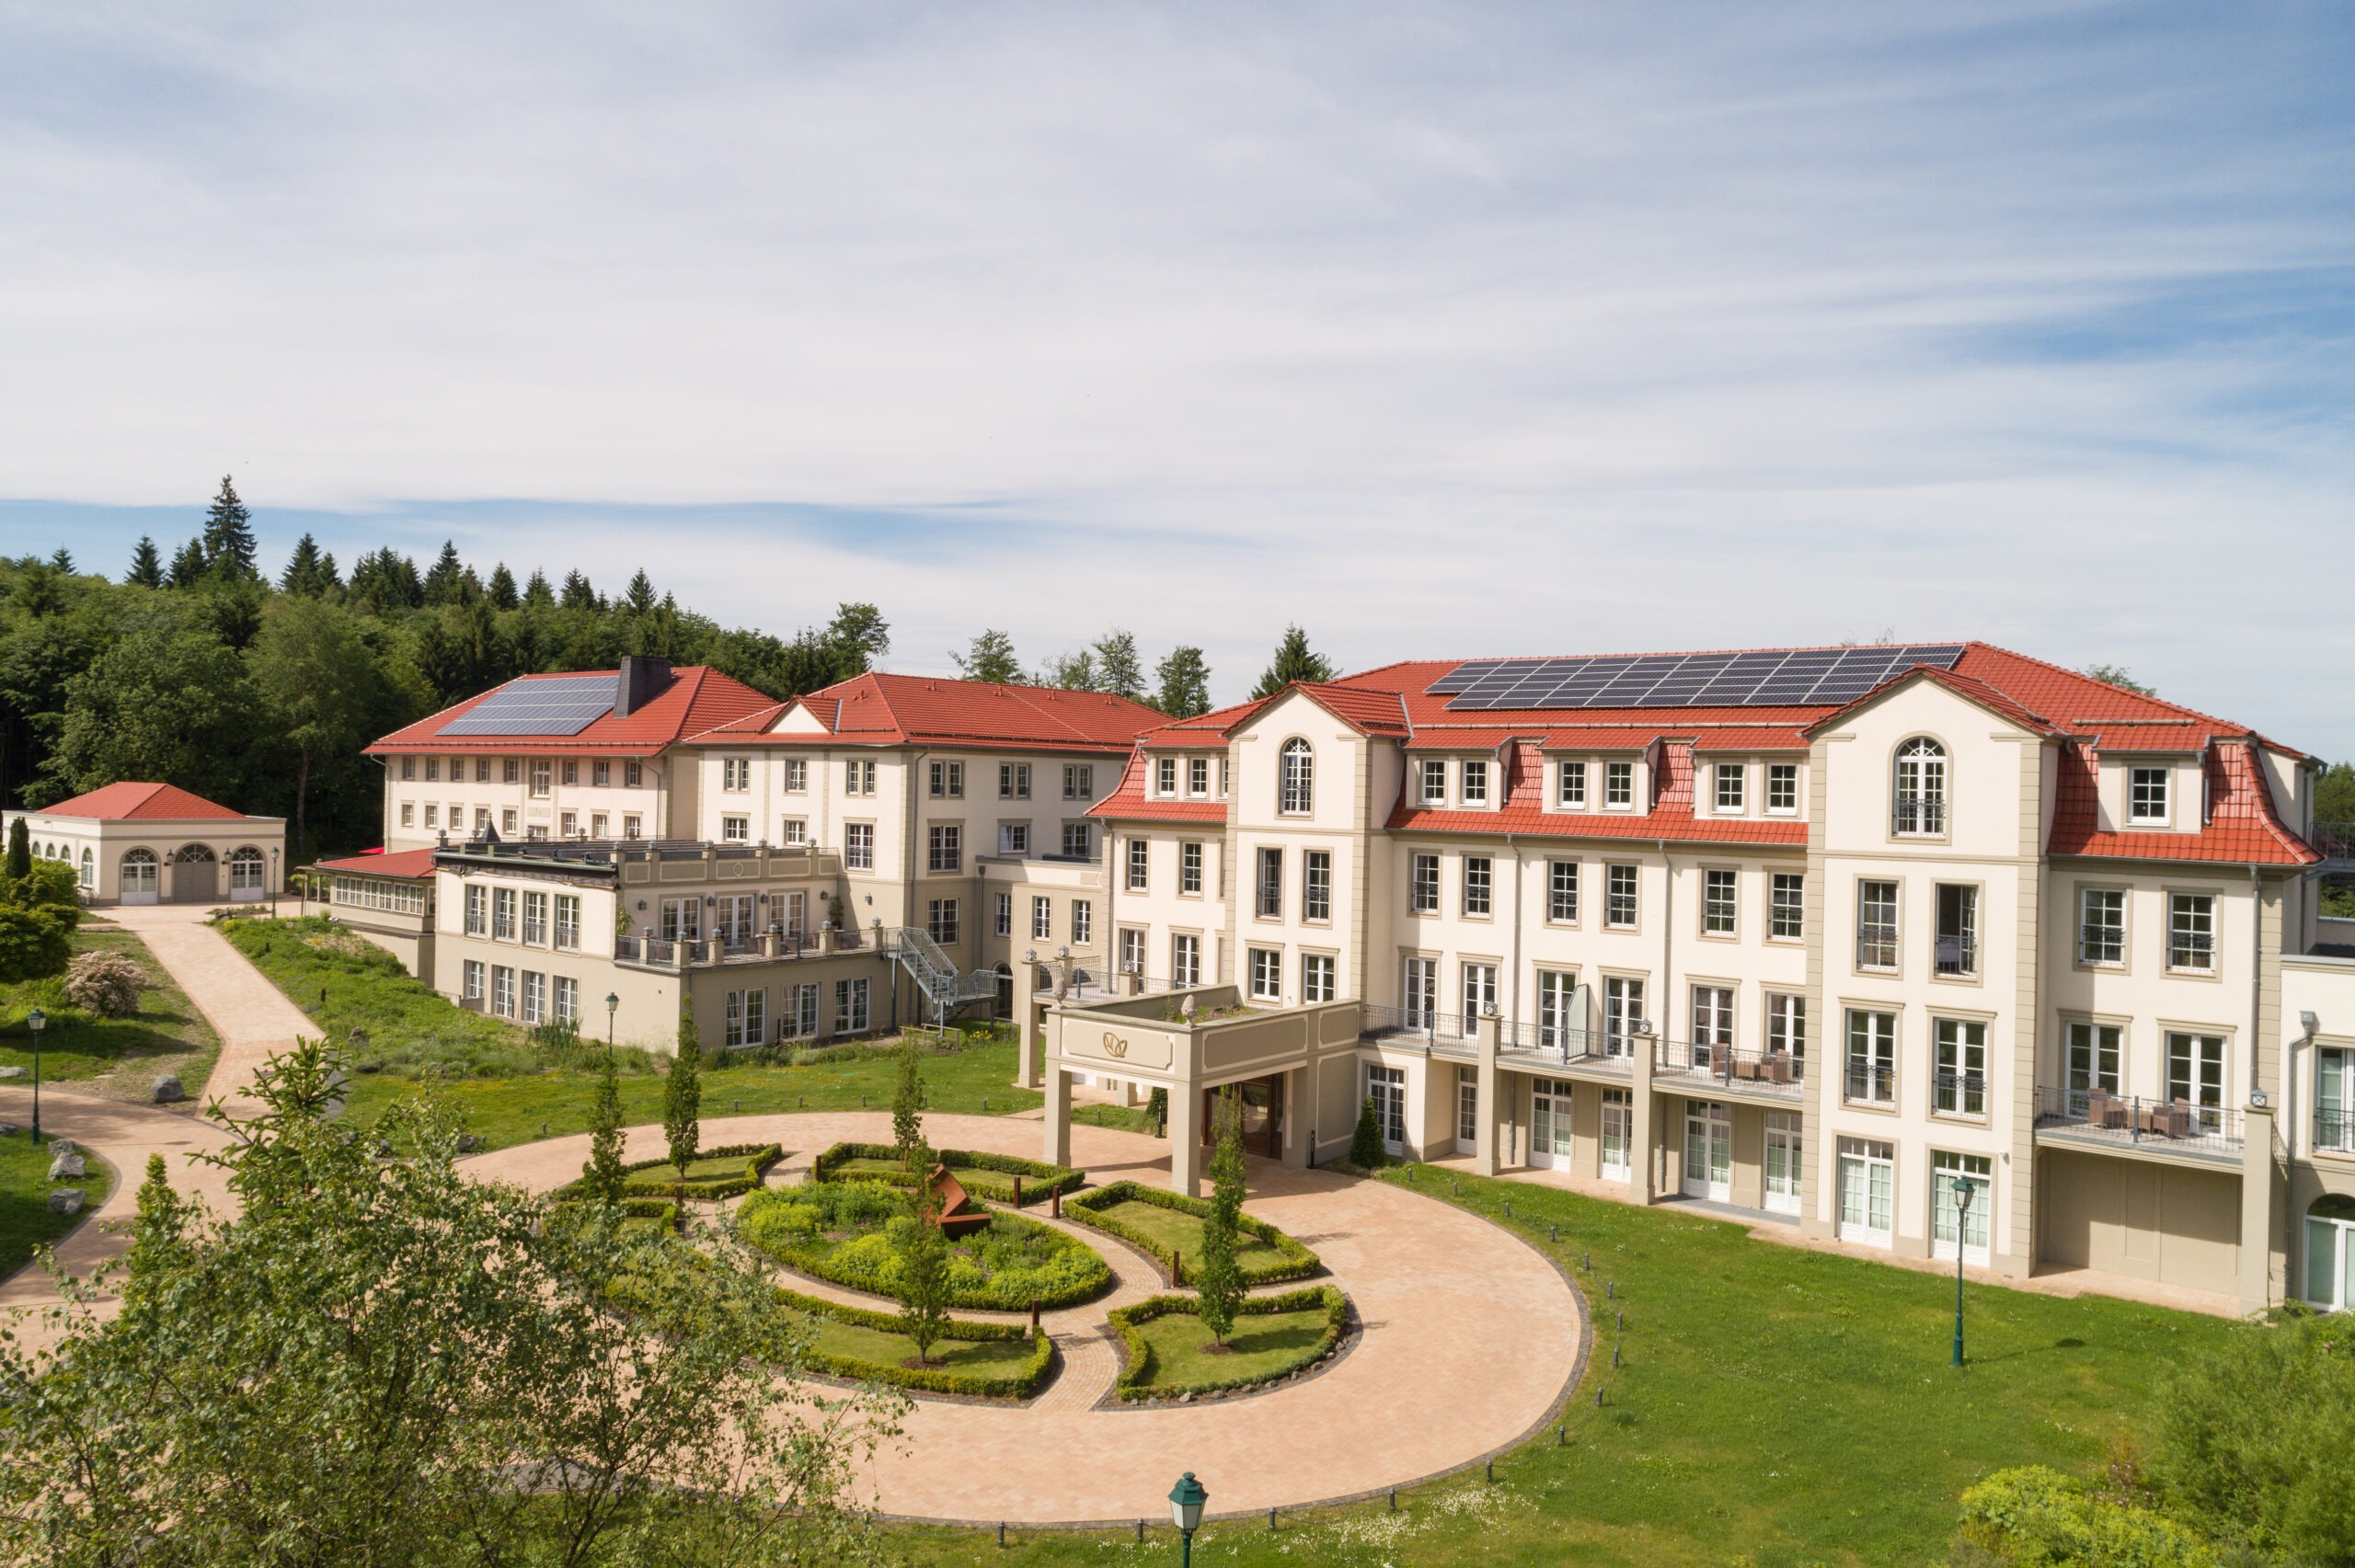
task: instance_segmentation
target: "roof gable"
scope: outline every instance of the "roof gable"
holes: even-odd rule
[[[244,820],[247,815],[168,784],[122,781],[27,814],[106,820]]]

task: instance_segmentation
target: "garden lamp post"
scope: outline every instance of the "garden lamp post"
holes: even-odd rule
[[[272,920],[276,918],[279,889],[279,864],[281,851],[279,847],[273,846],[270,852],[270,911]]]
[[[1173,1522],[1181,1534],[1182,1547],[1181,1568],[1189,1568],[1191,1539],[1201,1520],[1207,1498],[1206,1489],[1198,1482],[1191,1471],[1184,1473],[1169,1494]]]
[[[33,1047],[33,1106],[30,1136],[36,1147],[41,1140],[40,1113],[40,1054],[41,1036],[47,1022],[46,1014],[37,1006],[29,1013],[27,1021],[32,1036]]]
[[[1957,1301],[1951,1362],[1951,1367],[1959,1368],[1964,1365],[1963,1276],[1968,1215],[1979,1185],[1972,1177],[1958,1177],[1953,1185],[1956,1208],[1957,1253]]]
[[[615,1019],[619,1001],[617,994],[610,991],[605,1000],[608,1012],[608,1047],[610,1056],[614,1047]]]

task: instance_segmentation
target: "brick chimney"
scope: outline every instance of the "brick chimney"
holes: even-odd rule
[[[617,679],[616,701],[613,712],[615,716],[627,716],[665,692],[672,680],[670,662],[664,658],[641,656],[626,656],[621,660]]]

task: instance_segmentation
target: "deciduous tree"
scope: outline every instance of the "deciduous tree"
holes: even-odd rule
[[[375,662],[344,610],[316,598],[286,597],[272,607],[247,658],[256,692],[294,757],[295,853],[299,860],[308,861],[308,807],[313,772],[325,761],[354,752],[368,739],[367,726],[382,706],[382,685]]]
[[[1178,646],[1155,667],[1158,688],[1151,704],[1172,718],[1193,717],[1209,711],[1211,705],[1208,688],[1210,672],[1201,648],[1189,645]]]
[[[1191,1272],[1202,1322],[1212,1332],[1213,1344],[1223,1345],[1231,1332],[1245,1293],[1245,1283],[1236,1257],[1239,1221],[1246,1191],[1246,1168],[1241,1134],[1241,1104],[1238,1092],[1231,1087],[1218,1093],[1215,1113],[1215,1148],[1210,1169],[1212,1185],[1211,1212],[1204,1221],[1200,1249]]]
[[[668,1153],[682,1185],[687,1169],[697,1155],[699,1145],[700,1070],[700,1047],[692,1016],[683,1018],[678,1034],[675,1052],[664,1081],[663,1120]]]
[[[976,635],[967,654],[950,654],[961,675],[967,680],[1008,684],[1025,684],[1026,677],[1017,658],[1010,636],[1001,630],[987,629]]]

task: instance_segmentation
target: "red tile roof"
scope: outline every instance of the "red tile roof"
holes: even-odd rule
[[[1115,694],[871,672],[787,703],[769,704],[695,738],[707,744],[809,744],[809,733],[769,734],[778,718],[797,704],[807,709],[836,741],[857,744],[971,746],[997,750],[1127,751],[1140,734],[1163,722],[1157,712]]]
[[[1235,730],[1267,705],[1265,701],[1253,701],[1205,713],[1189,718],[1167,722],[1137,737],[1138,747],[1151,750],[1166,750],[1194,748],[1223,748]]]
[[[1404,693],[1338,683],[1296,683],[1286,690],[1297,690],[1361,733],[1372,736],[1406,738],[1412,731]]]
[[[379,853],[317,862],[314,869],[334,873],[348,873],[397,878],[417,879],[434,876],[437,849],[429,847],[400,852]]]
[[[1697,817],[1693,809],[1693,769],[1691,747],[1673,741],[1665,748],[1654,782],[1654,799],[1649,813],[1545,810],[1544,756],[1534,747],[1515,745],[1507,761],[1505,799],[1496,811],[1423,808],[1403,796],[1385,824],[1391,830],[1567,838],[1602,838],[1800,847],[1809,841],[1805,820]]]
[[[2048,853],[2059,855],[2292,866],[2314,864],[2324,857],[2280,823],[2255,750],[2246,742],[2225,741],[2211,748],[2206,761],[2208,807],[2206,821],[2198,832],[2101,830],[2097,801],[2098,760],[2093,747],[2075,741],[2063,747]]]
[[[442,728],[500,691],[548,679],[574,679],[589,673],[618,680],[618,671],[573,671],[561,676],[526,675],[481,693],[385,737],[365,749],[366,754],[479,752],[546,752],[651,757],[686,738],[775,705],[774,700],[746,684],[708,667],[692,666],[672,670],[670,686],[626,717],[607,712],[573,735],[442,735]]]
[[[1090,808],[1086,815],[1106,819],[1223,824],[1228,818],[1225,801],[1159,798],[1148,795],[1146,785],[1150,764],[1143,749],[1131,757],[1114,791]]]
[[[104,820],[245,820],[246,815],[180,788],[164,784],[125,781],[113,784],[28,814]]]
[[[1694,753],[1759,752],[1810,750],[1809,739],[1799,728],[1786,726],[1720,727],[1701,727],[1691,732]]]

